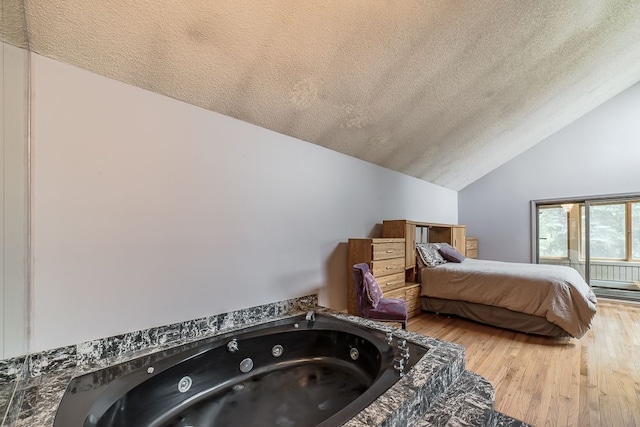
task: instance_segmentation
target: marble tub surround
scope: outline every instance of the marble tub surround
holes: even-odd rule
[[[52,426],[58,404],[62,397],[71,378],[99,370],[131,360],[155,354],[186,344],[244,327],[302,313],[317,308],[317,294],[306,296],[182,322],[85,342],[75,345],[58,348],[15,358],[0,361],[0,404],[2,421],[0,427],[29,427]],[[141,363],[145,363],[145,359],[140,359]]]
[[[248,326],[267,322],[304,313],[312,309],[318,312],[363,325],[384,332],[393,332],[395,340],[404,339],[428,348],[427,354],[393,386],[355,417],[344,424],[349,427],[392,426],[413,426],[438,409],[447,393],[468,374],[464,367],[464,348],[458,345],[402,330],[386,325],[317,306],[317,296],[311,296],[181,323],[94,341],[32,355],[29,359],[26,378],[18,382],[14,399],[2,427],[52,427],[56,411],[69,383],[73,377],[93,372],[95,383],[108,382],[125,373],[118,364],[126,361],[137,360],[136,366],[148,366],[156,358],[197,345],[198,341]],[[477,413],[466,408],[457,413],[462,425],[498,425],[491,418],[492,423],[477,424]],[[493,412],[493,403],[492,399],[484,409]]]
[[[27,356],[21,356],[0,361],[0,415],[0,419],[5,419],[10,412],[12,417],[16,416],[15,412],[19,409],[18,405],[14,404],[17,397],[15,392],[20,384],[23,384],[27,377]]]
[[[321,310],[331,315],[378,330],[395,334],[394,346],[398,339],[405,339],[429,349],[426,355],[392,387],[358,415],[345,424],[346,427],[394,426],[411,426],[420,418],[464,370],[464,348],[456,344],[437,340],[433,338],[399,329],[377,322],[326,310]]]
[[[466,427],[484,426],[489,427],[531,427],[527,424],[493,410],[495,394],[493,386],[484,378],[472,372],[464,371],[439,399],[427,413],[411,427],[443,427],[447,426]]]
[[[16,381],[16,379],[22,378],[26,372],[26,368],[27,356],[21,356],[8,359],[0,360],[0,385]]]
[[[317,294],[304,297],[297,298],[181,322],[85,342],[76,345],[59,348],[29,355],[28,362],[28,376],[35,377],[47,372],[76,367],[87,372],[136,358],[146,354],[185,343],[214,336],[227,331],[273,320],[279,317],[300,313],[317,307]]]
[[[476,426],[493,427],[530,427],[529,425],[494,410],[494,388],[486,379],[465,369],[465,352],[462,346],[392,327],[387,324],[341,313],[320,307],[317,312],[327,314],[385,332],[393,332],[394,340],[405,339],[429,349],[426,355],[392,387],[358,415],[343,425],[347,427],[393,426],[414,427],[433,426],[468,427]]]
[[[493,427],[532,427],[532,426],[516,419],[510,417],[498,412],[494,412],[492,421],[490,425]]]
[[[488,425],[493,413],[494,389],[485,379],[466,370],[457,378],[455,382],[440,398],[429,413],[418,421],[413,427],[442,426],[448,425],[465,426],[471,426]]]

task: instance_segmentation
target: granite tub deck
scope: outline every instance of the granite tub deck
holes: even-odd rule
[[[518,427],[526,425],[493,410],[494,394],[493,387],[483,378],[464,369],[464,347],[356,317],[343,314],[317,306],[317,295],[304,297],[190,321],[88,342],[0,362],[0,392],[3,427],[52,427],[56,411],[69,382],[74,377],[94,372],[100,382],[101,369],[138,358],[141,366],[145,366],[160,352],[249,326],[298,315],[312,310],[385,332],[393,332],[396,337],[403,338],[429,349],[426,355],[394,385],[370,405],[344,425],[350,427],[391,426],[509,426]],[[103,378],[108,382],[114,378]]]

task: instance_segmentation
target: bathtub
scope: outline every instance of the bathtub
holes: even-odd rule
[[[425,355],[428,349],[357,324],[326,315],[316,314],[313,319],[303,315],[255,326],[157,353],[72,379],[63,397],[55,417],[54,427],[125,427],[276,426],[338,426],[355,416],[389,388],[420,359]]]

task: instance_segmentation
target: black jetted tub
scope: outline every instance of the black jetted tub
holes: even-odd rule
[[[140,358],[75,378],[70,382],[55,417],[54,427],[137,427],[272,426],[285,427],[341,425],[356,415],[390,387],[427,352],[426,348],[393,338],[378,331],[330,316],[316,314],[289,318],[255,326]]]

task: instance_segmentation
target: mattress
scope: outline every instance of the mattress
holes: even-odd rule
[[[441,300],[478,304],[483,306],[494,307],[543,319],[565,331],[570,336],[580,338],[590,329],[592,320],[596,312],[596,297],[578,272],[568,267],[549,265],[501,262],[465,258],[461,263],[448,263],[432,267],[421,268],[421,296]],[[501,323],[507,327],[513,319],[508,318],[503,321],[491,323]]]

